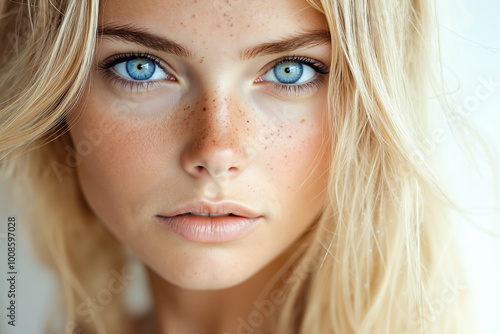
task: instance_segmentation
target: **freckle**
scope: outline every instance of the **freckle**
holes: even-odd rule
[[[182,25],[185,23],[181,22],[181,26]]]
[[[265,148],[267,151],[267,146]]]
[[[233,24],[231,22],[230,27],[233,27]]]
[[[290,138],[292,138],[291,134],[289,137]]]
[[[203,111],[206,111],[206,108],[203,108]]]
[[[233,37],[233,34],[230,34],[230,37]]]
[[[285,158],[287,158],[287,155],[285,155]]]
[[[249,123],[249,120],[245,121],[248,123]]]
[[[302,118],[301,123],[304,123],[305,121],[305,119],[303,119]]]
[[[249,24],[246,26],[250,28],[252,26]]]
[[[282,124],[281,126],[280,124],[280,128],[283,128]]]
[[[195,18],[195,14],[194,15],[193,13],[192,18]]]

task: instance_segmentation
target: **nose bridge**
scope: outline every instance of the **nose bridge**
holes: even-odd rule
[[[239,146],[238,115],[236,115],[236,105],[231,106],[232,100],[225,91],[219,89],[208,93],[204,94],[203,100],[200,104],[202,107],[197,111],[198,115],[195,127],[195,141],[197,146],[201,146],[207,149],[216,151],[237,150]]]
[[[191,128],[191,139],[183,155],[183,166],[185,170],[193,176],[199,176],[205,173],[215,176],[220,176],[225,173],[232,175],[237,174],[245,168],[248,162],[248,158],[244,149],[240,130],[242,126],[243,113],[236,103],[230,96],[229,92],[220,88],[206,92],[200,97],[195,109],[196,116]]]

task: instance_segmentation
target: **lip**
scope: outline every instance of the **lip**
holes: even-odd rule
[[[236,216],[248,218],[256,218],[260,216],[251,209],[239,203],[234,202],[230,201],[221,201],[216,203],[203,200],[198,200],[181,205],[175,209],[165,214],[160,215],[166,217],[171,217],[180,215],[185,214],[190,212],[208,214],[206,213],[221,214],[232,214]]]
[[[155,216],[167,229],[188,241],[202,243],[219,243],[232,241],[241,238],[250,232],[256,226],[262,215],[258,215],[255,211],[239,203],[228,201],[223,201],[215,203],[203,200],[199,200],[181,205],[175,209],[167,213]],[[186,215],[186,213],[193,213],[225,215],[232,214],[231,216],[210,217],[194,215]]]

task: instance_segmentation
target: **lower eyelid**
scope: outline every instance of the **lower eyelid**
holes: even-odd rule
[[[321,74],[314,79],[306,83],[291,85],[282,84],[275,82],[266,82],[272,85],[278,94],[280,94],[295,97],[299,97],[312,94],[316,92],[325,81],[325,77]]]

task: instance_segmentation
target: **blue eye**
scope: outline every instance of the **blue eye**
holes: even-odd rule
[[[113,69],[121,76],[125,78],[130,80],[141,81],[149,81],[156,80],[167,79],[168,75],[158,66],[153,61],[146,58],[137,58],[126,61],[121,62],[113,66]]]
[[[315,76],[316,72],[313,68],[300,62],[288,61],[279,64],[275,66],[261,77],[266,81],[271,81],[289,85],[294,84],[298,84],[306,82],[310,80]]]

